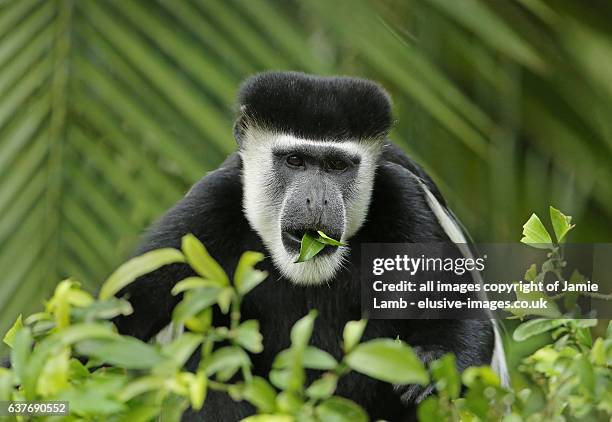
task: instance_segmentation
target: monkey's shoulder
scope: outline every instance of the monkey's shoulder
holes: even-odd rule
[[[432,193],[441,204],[445,206],[446,202],[440,191],[435,183],[426,171],[415,161],[406,154],[403,150],[390,140],[388,140],[383,147],[383,152],[381,158],[382,163],[393,164],[399,166],[408,171],[410,175],[419,179]],[[408,174],[396,168],[397,173],[404,173],[404,175],[408,176]]]
[[[392,160],[385,158],[379,163],[375,177],[371,201],[366,221],[359,234],[359,241],[364,242],[433,242],[447,239],[443,229],[432,212],[424,188],[428,189],[437,197],[439,192],[433,183],[431,188],[428,184],[419,182],[420,176],[414,172],[416,168],[410,168],[407,164],[418,166],[414,163],[401,162],[402,155],[396,155]]]
[[[201,240],[213,255],[227,255],[236,251],[237,245],[245,245],[250,232],[250,228],[242,210],[242,167],[239,155],[235,152],[218,168],[208,174],[191,187],[188,193],[158,221],[149,230],[138,253],[162,247],[180,247],[182,237],[188,233],[192,233]]]

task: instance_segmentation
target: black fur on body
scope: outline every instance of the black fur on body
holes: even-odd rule
[[[312,309],[318,312],[311,344],[329,352],[337,358],[341,357],[341,337],[345,322],[362,318],[360,299],[360,247],[362,243],[382,242],[389,243],[450,241],[426,202],[426,195],[414,176],[419,177],[443,205],[443,199],[430,178],[398,148],[386,140],[377,167],[372,197],[365,222],[355,236],[349,239],[350,254],[346,263],[332,281],[314,286],[302,286],[285,279],[275,267],[258,234],[250,227],[243,210],[242,160],[238,153],[234,153],[217,169],[198,182],[182,200],[165,214],[148,232],[136,253],[167,247],[179,248],[183,234],[194,233],[231,278],[241,253],[248,250],[263,252],[268,258],[258,267],[269,272],[269,278],[246,296],[242,305],[242,319],[258,319],[264,339],[264,352],[251,355],[254,374],[267,378],[275,355],[289,346],[289,335],[292,325]],[[469,366],[490,364],[495,340],[490,321],[462,320],[370,320],[362,340],[382,337],[399,338],[411,345],[426,364],[450,351],[456,355],[459,371]],[[150,339],[169,323],[172,310],[180,299],[169,292],[175,283],[193,274],[189,266],[176,264],[164,267],[139,279],[119,294],[127,294],[135,313],[115,320],[120,332],[144,339]],[[415,386],[394,387],[353,372],[339,382],[337,394],[351,399],[363,406],[373,419],[400,420],[414,420],[416,402],[422,400],[432,389]],[[198,413],[186,412],[184,420],[236,421],[255,411],[247,402],[235,403],[228,395],[210,391],[203,409]],[[214,324],[227,324],[227,318],[215,309]],[[194,370],[197,365],[197,355],[188,366]]]

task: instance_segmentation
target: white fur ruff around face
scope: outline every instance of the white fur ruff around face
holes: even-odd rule
[[[341,241],[346,242],[360,229],[366,218],[371,198],[376,168],[381,146],[379,142],[367,142],[349,141],[337,142],[302,139],[287,134],[252,128],[248,128],[244,135],[240,151],[243,165],[243,206],[246,217],[252,229],[256,231],[271,254],[274,264],[284,277],[297,284],[306,285],[316,285],[325,283],[332,279],[342,267],[349,251],[348,247],[337,248],[332,254],[317,257],[307,262],[295,263],[298,254],[288,252],[283,245],[281,229],[281,213],[285,198],[279,196],[274,188],[273,153],[275,147],[308,146],[327,146],[343,149],[360,157],[360,161],[356,187],[344,205],[345,215],[345,229]]]

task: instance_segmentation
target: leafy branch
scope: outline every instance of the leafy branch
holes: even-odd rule
[[[432,363],[431,370],[437,393],[423,402],[418,409],[419,420],[427,422],[444,420],[456,422],[463,421],[501,421],[505,422],[582,420],[607,421],[612,415],[612,396],[610,386],[612,382],[612,322],[604,336],[593,340],[591,330],[599,321],[595,319],[575,319],[561,314],[560,309],[553,301],[560,300],[573,317],[580,316],[580,310],[577,306],[577,293],[567,292],[548,298],[550,310],[512,310],[514,317],[522,319],[530,315],[541,316],[518,325],[513,334],[514,341],[520,342],[549,332],[553,342],[536,351],[524,360],[519,369],[530,383],[516,381],[514,389],[501,387],[498,376],[488,367],[472,367],[459,374],[452,354]],[[526,281],[544,281],[546,274],[551,272],[557,279],[563,279],[567,265],[563,253],[563,245],[569,232],[574,228],[570,217],[550,206],[550,216],[555,237],[554,241],[538,216],[533,214],[524,225],[522,242],[530,246],[548,251],[546,260],[538,271],[536,264],[531,265],[524,277]],[[573,283],[584,282],[584,277],[574,270],[569,281]],[[517,299],[532,299],[543,293],[533,293],[525,294],[517,292]],[[607,299],[611,295],[597,295],[587,292],[590,296]]]
[[[267,278],[267,273],[254,268],[265,256],[255,252],[246,252],[241,256],[231,281],[220,265],[212,258],[202,243],[193,235],[186,235],[182,240],[181,250],[162,249],[149,252],[124,263],[104,283],[97,298],[82,290],[79,283],[71,279],[60,282],[42,311],[25,319],[19,318],[3,339],[11,348],[11,369],[0,369],[0,400],[66,400],[70,402],[71,413],[79,417],[112,420],[149,420],[162,414],[165,420],[178,420],[188,407],[197,410],[203,408],[208,389],[230,394],[235,401],[247,400],[259,413],[245,420],[314,421],[324,420],[351,421],[368,421],[368,415],[358,404],[334,394],[339,379],[352,371],[395,384],[428,384],[429,375],[409,345],[393,339],[376,339],[359,343],[368,323],[364,320],[347,322],[343,332],[342,358],[338,361],[327,352],[309,344],[317,314],[314,310],[295,323],[291,331],[291,346],[277,355],[267,379],[252,372],[251,354],[262,353],[264,344],[257,320],[242,320],[240,309],[243,298]],[[133,312],[129,302],[114,295],[139,277],[163,266],[176,263],[186,263],[193,268],[195,275],[182,280],[173,287],[172,295],[184,295],[172,313],[172,323],[189,329],[166,344],[150,344],[131,337],[118,334],[110,319]],[[213,307],[229,317],[229,326],[214,326]],[[200,353],[199,366],[192,372],[184,368],[193,353]],[[322,371],[322,375],[307,385],[306,373],[310,369]]]

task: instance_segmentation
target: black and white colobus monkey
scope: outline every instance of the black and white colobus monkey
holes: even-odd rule
[[[138,253],[162,247],[180,247],[181,236],[190,232],[195,234],[231,277],[241,253],[247,250],[262,251],[267,257],[262,266],[271,276],[247,296],[243,303],[243,318],[260,320],[264,343],[264,353],[252,356],[254,373],[265,376],[271,368],[273,356],[289,346],[290,327],[312,308],[319,311],[312,340],[313,344],[339,357],[342,329],[347,321],[361,318],[358,253],[362,242],[405,242],[466,241],[434,183],[420,168],[386,137],[392,123],[391,106],[388,94],[378,85],[368,80],[342,77],[320,77],[291,72],[261,73],[248,79],[239,92],[239,114],[233,131],[239,147],[220,167],[200,180],[180,202],[167,212],[145,237]],[[399,337],[411,345],[426,363],[448,352],[456,353],[459,370],[472,365],[493,364],[505,378],[503,351],[493,323],[487,320],[370,320],[364,338]],[[171,312],[179,299],[169,294],[173,285],[190,274],[190,269],[183,265],[170,265],[141,278],[124,290],[135,310],[134,314],[117,320],[119,331],[148,340],[169,323]],[[352,372],[338,385],[338,393],[360,403],[374,419],[407,420],[414,418],[414,406],[432,390],[416,386],[393,386]],[[254,412],[248,403],[235,403],[227,395],[210,392],[201,413],[184,415],[189,420],[234,421]],[[347,247],[329,248],[310,262],[295,264],[302,234],[307,230],[318,230],[347,243]],[[223,322],[223,315],[219,314],[216,322]]]

